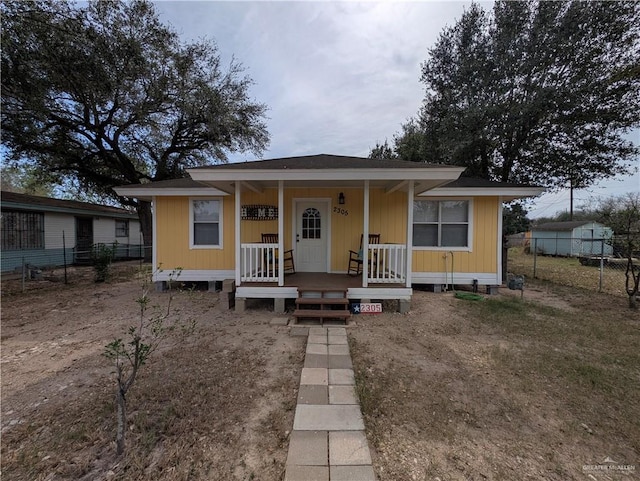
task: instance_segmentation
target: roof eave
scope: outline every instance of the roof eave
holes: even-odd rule
[[[435,197],[462,196],[460,195],[477,197],[490,196],[499,196],[505,201],[509,201],[521,198],[532,197],[538,196],[544,192],[546,188],[538,187],[492,187],[488,188],[484,187],[447,187],[445,186],[427,191],[418,195],[428,197]]]
[[[153,197],[158,196],[217,196],[230,195],[226,192],[212,187],[204,187],[192,188],[186,187],[160,188],[147,188],[136,186],[122,186],[113,188],[119,196],[144,200],[151,201]]]
[[[267,169],[243,170],[188,169],[189,174],[193,180],[203,182],[268,181],[296,181],[313,179],[315,181],[325,181],[338,180],[342,181],[357,180],[438,180],[451,181],[457,179],[465,168],[445,166],[447,167],[414,168],[408,169],[397,168],[349,169],[283,169],[279,170]]]
[[[31,204],[8,201],[2,201],[2,210],[9,210],[13,209],[22,211],[41,212],[65,214],[84,216],[133,219],[137,218],[136,213],[105,211],[94,209],[86,209],[71,207],[52,206],[41,204]]]

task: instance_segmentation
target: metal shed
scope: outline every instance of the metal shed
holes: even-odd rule
[[[613,246],[606,241],[614,236],[612,229],[602,224],[592,221],[568,221],[545,223],[532,228],[531,248],[544,255],[575,256],[603,255],[608,256],[613,254]]]

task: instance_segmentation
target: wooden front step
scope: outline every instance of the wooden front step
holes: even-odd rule
[[[351,314],[348,308],[347,290],[341,289],[320,289],[306,288],[304,289],[298,289],[298,297],[296,300],[296,309],[293,314],[297,322],[301,319],[317,319],[321,322],[326,319],[347,321]]]

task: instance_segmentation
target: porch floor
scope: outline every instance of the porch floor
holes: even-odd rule
[[[362,275],[352,276],[345,274],[315,273],[304,272],[297,272],[293,274],[285,274],[284,287],[295,287],[305,289],[338,289],[362,288]],[[244,282],[241,286],[248,287],[273,287],[277,286],[277,282]],[[402,288],[406,285],[398,283],[384,283],[374,284],[370,283],[369,288]]]

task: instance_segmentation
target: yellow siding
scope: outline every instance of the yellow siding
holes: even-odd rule
[[[166,269],[174,268],[212,270],[234,270],[235,253],[234,224],[235,201],[234,196],[221,197],[223,204],[223,249],[189,249],[189,197],[157,197],[155,207],[157,236],[156,245],[158,262]],[[331,189],[313,188],[294,188],[284,190],[284,243],[286,249],[295,248],[292,241],[294,199],[330,199],[329,215],[331,224],[331,270],[338,272],[347,270],[349,249],[357,250],[363,228],[364,194],[362,189],[335,188]],[[473,243],[471,252],[454,251],[454,272],[497,272],[497,220],[499,201],[497,197],[474,198],[473,205]],[[376,188],[370,191],[370,233],[381,233],[381,243],[404,243],[406,239],[407,194],[400,191],[388,194]],[[413,250],[413,272],[445,272],[445,251]],[[241,239],[242,243],[261,242],[261,233],[278,232],[278,220],[264,221],[246,221],[241,222]],[[246,191],[242,192],[242,205],[255,204],[278,205],[277,189],[268,189],[261,193]],[[347,200],[341,207],[337,202],[339,192],[343,192]],[[333,211],[334,207],[346,210],[348,215]],[[446,268],[451,269],[449,260]]]
[[[497,197],[479,197],[473,199],[473,223],[472,252],[454,251],[453,260],[453,272],[493,273],[497,272],[498,213],[499,201]],[[447,251],[440,250],[436,251],[420,250],[414,250],[412,268],[414,272],[443,272],[451,270],[451,255],[446,262],[445,268],[445,255]]]
[[[190,221],[189,212],[189,197],[157,197],[155,204],[156,226],[157,237],[156,241],[157,261],[161,268],[166,270],[178,267],[185,269],[199,269],[234,270],[234,203],[231,197],[221,197],[223,208],[223,249],[189,249],[189,238]]]

